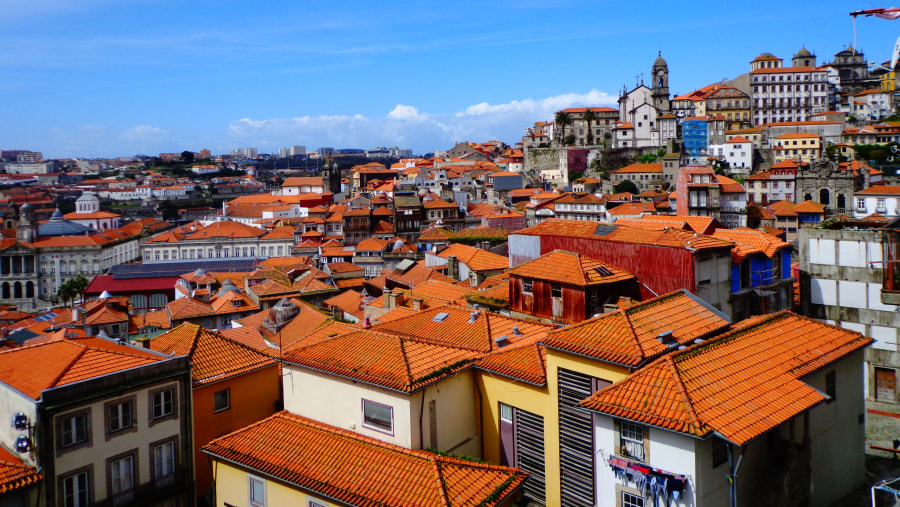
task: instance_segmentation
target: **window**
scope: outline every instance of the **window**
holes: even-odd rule
[[[509,422],[513,422],[513,407],[504,403],[500,403],[500,417],[501,421]]]
[[[714,468],[724,463],[728,460],[728,442],[723,439],[713,435],[712,450],[712,465]]]
[[[88,414],[86,410],[76,414],[61,417],[59,421],[59,442],[61,447],[68,447],[89,442],[88,421]]]
[[[554,298],[562,298],[562,289],[560,284],[552,284],[551,287],[551,297]]]
[[[633,494],[622,490],[622,496],[621,507],[644,507],[645,504],[643,496]]]
[[[620,421],[620,449],[622,455],[641,461],[645,459],[644,430],[643,426],[626,421]]]
[[[152,463],[153,477],[156,482],[162,479],[168,478],[175,473],[175,466],[176,460],[175,456],[176,448],[176,440],[172,439],[152,446]]]
[[[127,400],[110,403],[106,405],[107,425],[107,433],[110,434],[131,428],[133,425],[133,400]]]
[[[312,500],[309,500],[308,505],[308,507],[326,507],[325,505]]]
[[[875,397],[876,401],[894,403],[896,396],[896,370],[887,368],[875,367],[875,377],[876,383]]]
[[[174,387],[170,387],[154,391],[151,392],[151,420],[155,420],[165,418],[174,415],[175,409],[174,395],[175,391]]]
[[[533,279],[528,278],[524,278],[523,280],[523,284],[522,291],[524,293],[530,293],[529,294],[533,292]]]
[[[89,505],[90,501],[90,481],[91,471],[88,469],[77,472],[60,479],[61,487],[62,505],[66,507],[83,507]]]
[[[393,412],[392,407],[372,402],[367,400],[363,400],[363,426],[372,429],[377,430],[382,432],[393,433]]]
[[[124,505],[129,504],[134,501],[133,493],[135,472],[134,451],[130,451],[130,454],[113,457],[108,460],[108,472],[110,492],[113,498],[113,505]]]
[[[214,411],[219,412],[230,408],[230,387],[225,389],[214,393]]]
[[[831,371],[826,374],[825,379],[825,393],[829,398],[826,403],[831,403],[836,400],[836,376],[835,371]]]
[[[265,480],[254,476],[248,476],[249,504],[252,507],[266,507],[266,485]]]

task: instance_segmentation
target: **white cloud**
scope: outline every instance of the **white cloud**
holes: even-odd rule
[[[420,153],[449,148],[459,141],[483,141],[497,139],[512,144],[520,140],[524,130],[537,121],[552,120],[555,112],[566,107],[615,105],[618,98],[596,89],[584,94],[571,93],[540,99],[524,99],[502,104],[479,103],[455,113],[439,113],[421,112],[415,106],[399,104],[383,118],[372,118],[361,116],[308,116],[278,119],[257,119],[245,118],[233,121],[226,130],[236,147],[255,146],[262,152],[273,152],[282,147],[297,144],[306,145],[308,149],[326,146],[338,148],[367,148],[396,145]]]
[[[416,107],[399,104],[388,114],[388,118],[392,119],[405,120],[414,119],[420,117],[419,112]]]

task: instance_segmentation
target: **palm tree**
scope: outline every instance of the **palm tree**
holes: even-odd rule
[[[78,276],[72,279],[66,283],[70,283],[72,288],[82,301],[84,300],[84,293],[89,284],[89,282],[83,275],[79,274]]]
[[[58,295],[59,299],[63,302],[64,306],[67,306],[66,302],[74,299],[77,294],[77,292],[70,282],[72,281],[67,281],[60,286],[58,291]]]
[[[594,112],[589,108],[587,108],[582,118],[587,122],[587,144],[592,146],[594,138],[593,140],[592,124],[597,118]]]
[[[560,145],[563,143],[565,127],[571,124],[571,118],[568,112],[562,111],[558,111],[555,116],[555,122],[558,134],[558,142]]]

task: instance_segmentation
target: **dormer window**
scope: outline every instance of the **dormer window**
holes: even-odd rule
[[[238,307],[242,306],[243,301],[239,299],[235,299],[237,300],[233,300],[232,303],[233,307]]]

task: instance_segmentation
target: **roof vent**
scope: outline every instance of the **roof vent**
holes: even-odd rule
[[[669,330],[661,332],[656,339],[661,343],[667,345],[675,343],[675,341],[672,330]]]
[[[469,324],[473,323],[477,320],[478,316],[478,312],[476,311],[474,311],[470,313],[470,317],[468,321]]]
[[[450,314],[445,312],[441,312],[437,314],[431,319],[432,321],[441,323],[445,321],[449,316]]]
[[[509,343],[507,335],[502,335],[495,338],[494,339],[495,344],[499,347],[503,347],[509,344]]]
[[[521,336],[523,335],[520,331],[518,326],[514,326],[512,329],[512,331],[513,335],[517,336]]]
[[[473,309],[476,311],[480,310],[479,309],[479,305],[480,304],[477,303],[473,304]]]
[[[694,344],[700,344],[704,343],[704,340],[699,338],[698,338],[693,341]]]

